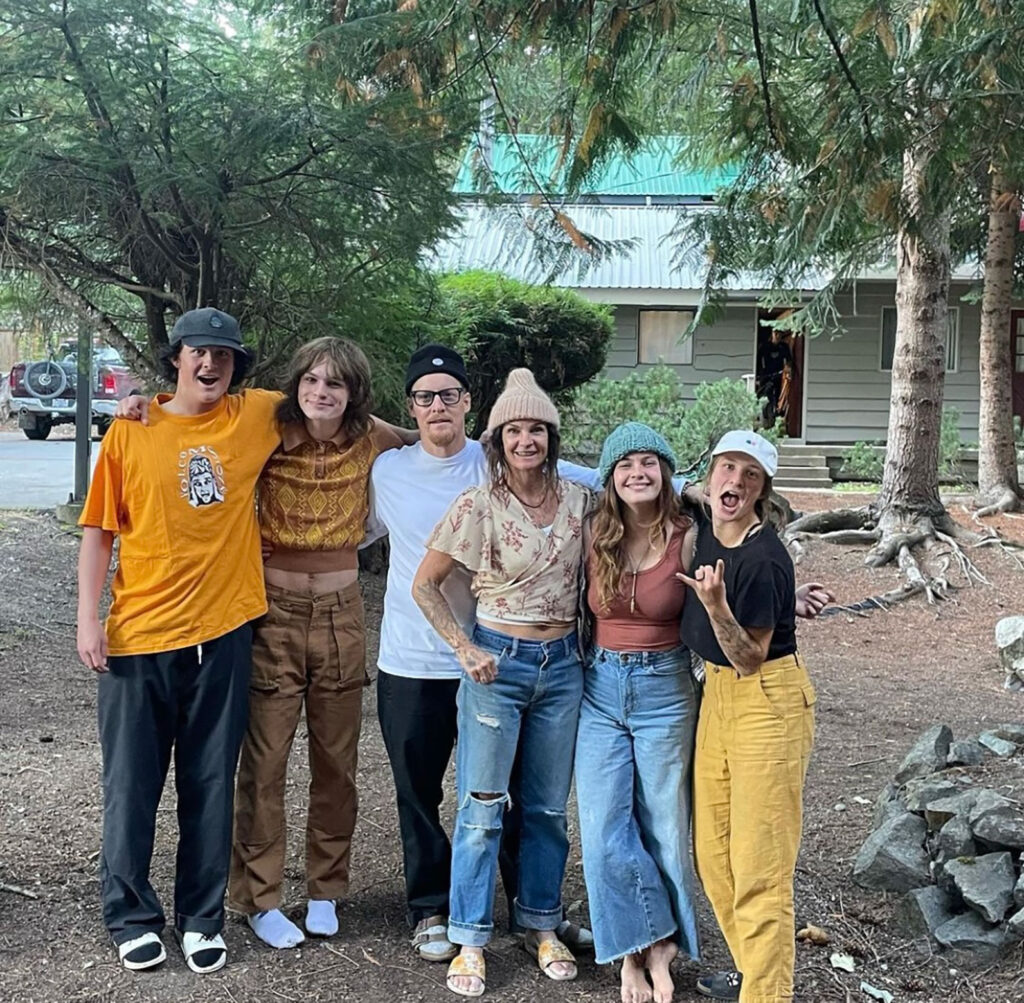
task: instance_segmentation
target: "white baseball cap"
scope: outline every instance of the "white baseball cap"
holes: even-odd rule
[[[744,454],[757,461],[769,477],[775,477],[778,465],[778,453],[776,447],[760,434],[750,431],[739,429],[725,433],[714,448],[712,457],[731,452]]]

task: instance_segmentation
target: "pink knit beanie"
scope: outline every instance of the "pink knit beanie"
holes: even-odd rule
[[[499,426],[512,421],[541,421],[551,425],[558,430],[560,426],[560,418],[557,410],[550,398],[537,384],[533,374],[529,368],[518,368],[509,372],[504,389],[496,401],[490,413],[487,428],[488,434]]]

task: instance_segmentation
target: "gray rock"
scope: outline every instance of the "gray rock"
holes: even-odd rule
[[[1013,894],[1015,904],[1020,907],[1024,908],[1024,873],[1023,871],[1015,886]]]
[[[973,839],[969,823],[966,817],[962,815],[954,815],[939,829],[935,844],[935,856],[942,864],[960,857],[972,857],[976,855],[977,848]]]
[[[901,795],[901,787],[889,781],[879,794],[876,800],[876,805],[873,817],[873,828],[877,829],[892,818],[903,813],[907,810],[905,802]]]
[[[919,736],[905,758],[895,777],[896,784],[904,784],[910,779],[927,776],[943,768],[946,764],[953,731],[945,724],[933,726]]]
[[[1024,745],[1024,723],[1015,723],[1011,722],[1002,724],[990,730],[996,736],[1017,745]]]
[[[1017,689],[1013,682],[1024,680],[1024,616],[1012,616],[998,620],[995,629],[995,641],[999,652],[1000,664],[1006,674],[1006,688]]]
[[[968,954],[980,962],[995,957],[1007,944],[1006,935],[1000,927],[991,925],[975,912],[971,911],[956,916],[936,929],[934,938],[942,945]]]
[[[869,835],[862,846],[854,863],[853,880],[864,888],[904,892],[931,884],[930,860],[923,846],[927,830],[924,820],[911,813],[905,812],[892,818]]]
[[[1011,937],[1017,940],[1024,939],[1024,908],[1022,908],[1008,919],[1006,925],[1007,934]]]
[[[928,802],[925,807],[925,817],[930,829],[934,830],[940,829],[952,818],[959,815],[967,817],[977,802],[979,794],[978,789],[969,789],[955,794],[949,797],[939,798]]]
[[[925,936],[934,937],[936,929],[954,918],[952,898],[938,887],[933,885],[923,888],[914,889],[909,892],[897,903],[895,915],[902,928],[912,936]]]
[[[1016,877],[1010,852],[988,853],[974,858],[960,858],[951,860],[944,865],[944,872],[951,877],[964,902],[991,923],[1001,923],[1014,902],[1014,889]]]
[[[1007,800],[993,791],[984,790],[979,793],[975,806],[970,810],[969,821],[973,836],[989,844],[1014,849],[1024,849],[1024,818],[1019,810]]]
[[[984,761],[985,750],[977,740],[971,738],[952,742],[947,759],[947,765],[952,766],[960,765],[971,766],[979,765]]]
[[[940,775],[933,775],[923,778],[913,779],[907,782],[904,793],[904,799],[908,810],[915,812],[923,813],[930,802],[951,798],[960,794],[963,789]]]
[[[996,755],[1004,758],[1012,755],[1016,752],[1018,747],[1014,742],[1001,738],[992,731],[985,731],[978,735],[978,742],[985,748],[992,752]]]

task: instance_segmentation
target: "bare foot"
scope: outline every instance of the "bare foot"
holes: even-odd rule
[[[674,988],[669,965],[678,953],[677,945],[669,939],[664,939],[651,946],[647,951],[646,962],[653,987],[653,997],[654,1003],[672,1003]]]
[[[652,999],[652,990],[646,978],[644,967],[644,953],[623,956],[621,972],[621,1003],[649,1003]]]

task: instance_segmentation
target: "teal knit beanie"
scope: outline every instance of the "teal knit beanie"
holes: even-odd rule
[[[677,463],[676,456],[666,440],[661,435],[645,424],[638,422],[625,422],[612,431],[604,442],[599,463],[599,471],[602,483],[606,484],[616,463],[626,455],[636,452],[646,452],[653,453],[664,459],[674,473]]]

